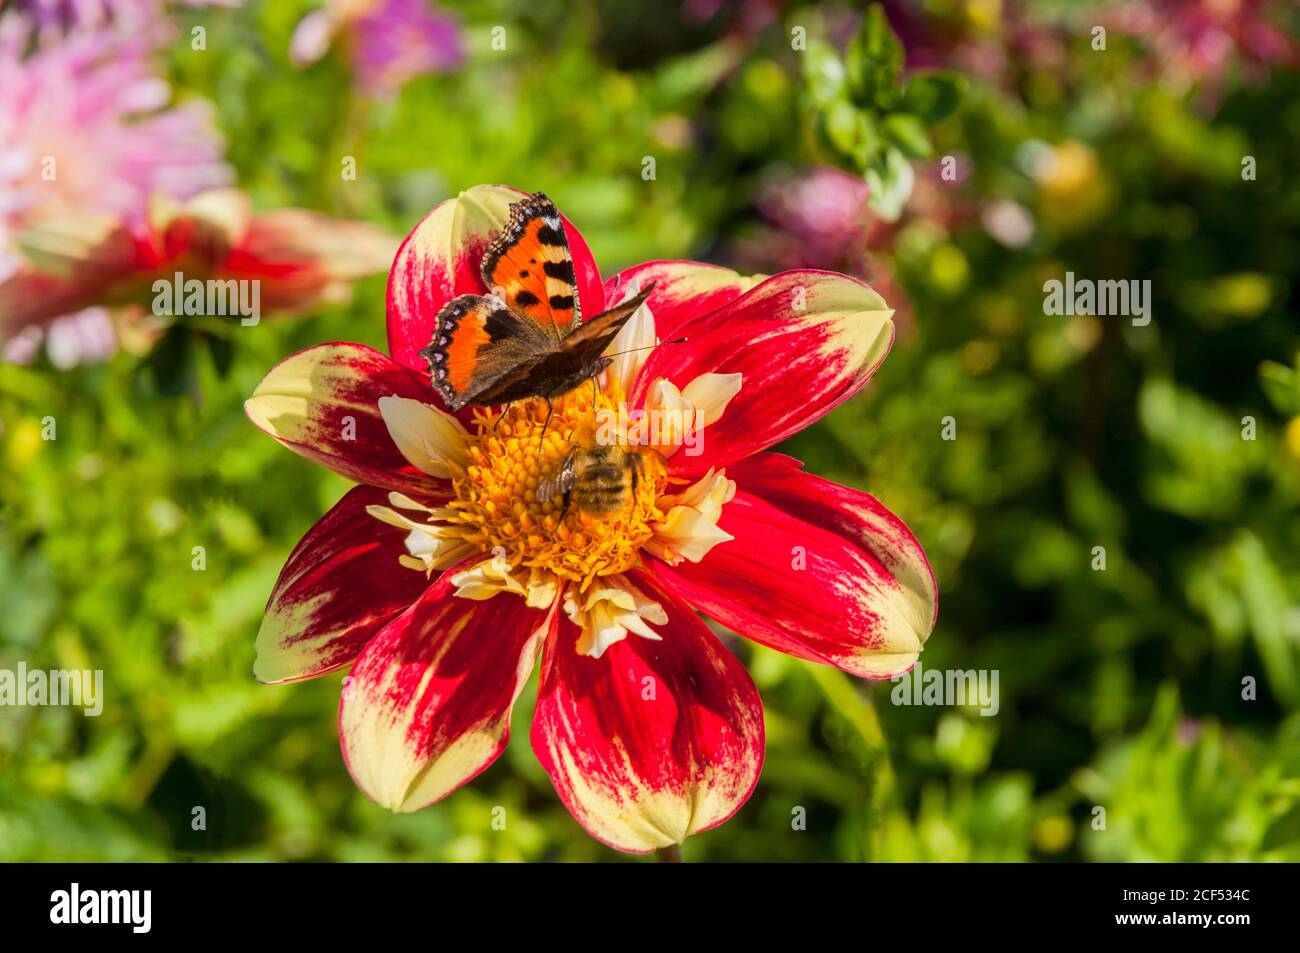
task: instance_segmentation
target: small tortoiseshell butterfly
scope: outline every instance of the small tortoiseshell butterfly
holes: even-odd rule
[[[419,352],[428,362],[433,383],[453,412],[469,404],[484,406],[539,396],[549,401],[593,378],[612,362],[602,352],[653,289],[652,283],[631,299],[582,324],[574,267],[560,214],[550,198],[539,192],[511,205],[507,228],[488,245],[479,267],[488,295],[464,294],[449,301],[437,314],[432,342]]]

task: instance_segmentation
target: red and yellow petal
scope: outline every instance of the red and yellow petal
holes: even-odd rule
[[[374,487],[354,487],[308,531],[289,557],[271,593],[256,644],[255,678],[269,684],[312,678],[352,663],[368,641],[388,622],[415,601],[430,584],[423,573],[402,568],[397,560],[406,553],[403,532],[378,521],[366,512],[366,506],[387,504],[387,493]]]
[[[498,185],[474,187],[436,206],[407,237],[399,249],[389,277],[387,297],[387,320],[389,351],[398,363],[425,374],[429,365],[417,352],[431,342],[437,313],[445,303],[460,294],[487,292],[478,270],[486,246],[508,224],[510,204],[527,195],[518,189]],[[593,256],[581,234],[566,217],[564,224],[574,266],[583,318],[593,317],[604,309],[604,291]]]
[[[245,404],[246,413],[254,424],[297,453],[355,481],[422,497],[447,498],[450,485],[413,467],[395,445],[379,408],[379,399],[393,395],[431,403],[433,391],[416,375],[373,348],[351,343],[328,343],[297,352],[271,369]]]
[[[656,285],[647,300],[647,306],[654,315],[656,333],[660,340],[669,340],[677,336],[677,328],[687,321],[712,311],[732,301],[762,281],[763,277],[747,277],[720,266],[690,261],[653,261],[634,266],[611,277],[605,284],[605,293],[608,300],[613,301],[621,297],[621,290],[633,285],[643,289],[652,282]]]
[[[344,759],[356,784],[377,803],[397,812],[415,811],[440,799],[488,767],[507,746],[511,708],[533,668],[539,648],[553,625],[555,615],[527,607],[522,599],[501,597],[483,601],[455,598],[449,570],[419,600],[376,635],[364,649],[345,684],[340,705],[339,728]]]
[[[656,349],[638,374],[629,406],[642,407],[650,385],[663,377],[681,389],[702,374],[742,374],[742,387],[721,418],[704,429],[701,451],[675,453],[670,462],[674,475],[689,475],[724,466],[774,444],[813,423],[854,394],[864,385],[887,355],[893,340],[892,310],[868,285],[845,276],[825,271],[805,270],[781,273],[716,309],[683,322],[672,333],[687,338],[687,344]]]
[[[668,624],[655,626],[661,641],[631,636],[610,646],[598,660],[575,651],[579,630],[564,617],[547,649],[532,730],[532,746],[567,809],[592,836],[615,849],[639,853],[678,843],[689,835],[712,828],[735,813],[752,792],[762,767],[764,730],[760,698],[747,672],[691,609],[642,572],[628,576],[667,612]]]
[[[797,460],[767,452],[727,468],[739,489],[723,509],[718,526],[735,538],[714,547],[700,563],[654,564],[655,575],[698,609],[742,635],[794,656],[832,664],[862,678],[888,678],[912,668],[937,618],[937,587],[925,553],[906,525],[869,494],[802,472]]]

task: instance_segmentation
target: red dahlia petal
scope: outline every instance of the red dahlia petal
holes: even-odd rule
[[[563,616],[546,653],[532,731],[533,748],[568,810],[593,837],[619,850],[639,853],[670,845],[722,823],[739,809],[755,787],[763,759],[764,732],[761,702],[748,673],[691,609],[647,575],[633,572],[628,576],[647,596],[660,602],[668,615],[668,624],[653,626],[663,639],[657,642],[633,634],[608,648],[599,660],[575,652],[579,630]]]
[[[253,423],[295,452],[357,482],[409,493],[418,497],[448,498],[450,484],[413,468],[394,444],[377,406],[381,397],[395,395],[432,403],[432,390],[416,375],[373,348],[351,343],[322,344],[293,354],[271,369],[244,407]]]
[[[671,340],[678,336],[677,329],[688,320],[707,313],[735,299],[758,283],[761,279],[745,277],[720,266],[689,261],[653,261],[634,266],[610,278],[604,286],[608,301],[618,300],[634,282],[642,289],[652,282],[656,285],[646,302],[655,318],[655,331],[660,340]]]
[[[423,573],[402,568],[397,561],[406,551],[403,532],[372,517],[364,510],[369,504],[388,505],[387,492],[371,486],[354,487],[308,531],[289,557],[272,591],[258,636],[254,674],[262,683],[279,683],[315,677],[351,663],[373,635],[392,618],[413,603],[430,584]]]
[[[748,638],[798,657],[830,663],[854,675],[883,679],[911,669],[936,620],[938,591],[924,551],[908,528],[871,495],[801,472],[799,462],[780,454],[764,453],[727,468],[739,486],[735,498],[723,507],[719,526],[736,538],[717,546],[699,563],[655,564],[654,571],[664,582],[706,614]]]
[[[364,649],[345,684],[340,705],[339,726],[343,755],[355,782],[371,799],[397,812],[415,811],[440,799],[488,767],[507,746],[511,708],[533,668],[537,652],[548,630],[545,612],[527,608],[522,599],[504,596],[482,601],[454,597],[453,570],[448,570],[417,602],[377,634]]]
[[[679,324],[672,333],[689,338],[686,344],[654,350],[638,375],[630,401],[631,407],[642,407],[648,387],[656,379],[665,378],[681,389],[704,373],[741,373],[743,386],[720,419],[703,430],[702,453],[678,452],[670,461],[675,475],[699,474],[711,467],[721,467],[772,445],[813,423],[861,389],[883,360],[893,341],[892,309],[865,283],[830,272],[804,270],[780,273],[716,309]]]

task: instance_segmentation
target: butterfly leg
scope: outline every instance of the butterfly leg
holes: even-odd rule
[[[553,413],[553,405],[549,397],[545,397],[548,408],[548,412],[545,419],[543,429],[539,443],[538,460],[540,460],[544,445],[544,441],[548,426]]]
[[[492,429],[493,433],[495,434],[499,424],[509,410],[513,406],[513,402],[509,402],[493,422]]]
[[[597,375],[593,375],[590,379],[593,388],[592,421],[593,425],[595,425],[597,418],[598,396],[599,393],[597,379]]]

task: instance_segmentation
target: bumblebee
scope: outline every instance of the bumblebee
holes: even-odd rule
[[[640,481],[647,477],[648,456],[653,450],[637,446],[610,445],[590,447],[575,446],[554,472],[542,480],[537,489],[537,499],[543,503],[564,496],[565,512],[571,504],[592,516],[606,517],[625,511],[634,499]]]

